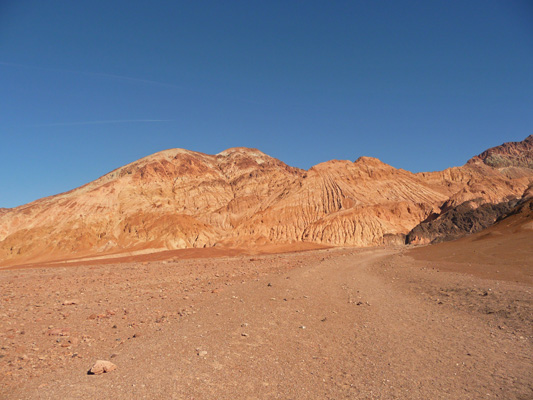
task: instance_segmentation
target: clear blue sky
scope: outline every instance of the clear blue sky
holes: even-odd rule
[[[178,147],[213,154],[234,146],[255,147],[293,166],[304,168],[332,159],[355,159],[363,155],[377,157],[393,166],[417,172],[462,165],[470,157],[501,142],[521,140],[533,132],[533,2],[525,0],[317,1],[111,1],[0,0],[0,207],[13,207],[42,197],[73,189],[131,161],[164,149]]]

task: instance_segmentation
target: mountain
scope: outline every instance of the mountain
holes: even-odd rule
[[[0,212],[0,265],[8,265],[119,254],[135,254],[173,249],[210,247],[214,246],[250,249],[281,244],[286,245],[304,242],[335,246],[369,246],[403,242],[406,234],[423,221],[429,221],[463,202],[481,198],[480,203],[499,203],[521,197],[533,180],[533,170],[519,165],[504,167],[487,165],[481,158],[469,161],[466,165],[437,172],[415,174],[386,164],[375,158],[361,157],[354,162],[335,160],[316,165],[307,171],[292,167],[255,149],[232,148],[215,155],[211,155],[180,149],[170,149],[146,157],[118,169],[88,184],[69,192],[41,199],[26,205]],[[530,137],[515,146],[514,159],[530,159]]]

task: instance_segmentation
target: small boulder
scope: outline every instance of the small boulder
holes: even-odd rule
[[[88,374],[92,375],[96,375],[105,373],[110,372],[116,369],[117,367],[116,365],[108,361],[102,360],[98,360],[88,372]]]

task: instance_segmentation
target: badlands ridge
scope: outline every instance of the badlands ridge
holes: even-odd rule
[[[488,150],[473,158],[464,165],[437,172],[413,173],[387,165],[376,158],[362,157],[353,162],[334,160],[318,164],[307,171],[292,167],[255,149],[231,148],[214,156],[181,149],[170,149],[146,157],[118,169],[82,187],[11,209],[0,209],[0,266],[7,266],[96,257],[140,254],[165,250],[212,247],[257,250],[279,246],[298,248],[328,246],[376,246],[389,244],[433,242],[440,235],[429,232],[428,223],[440,229],[449,222],[439,222],[462,209],[469,211],[488,205],[504,204],[500,213],[491,214],[482,229],[515,206],[530,202],[533,179],[533,134],[523,141],[508,143]],[[474,227],[468,226],[463,231],[473,231]]]

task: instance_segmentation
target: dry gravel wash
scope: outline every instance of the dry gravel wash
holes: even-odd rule
[[[533,287],[520,283],[491,280],[439,270],[437,264],[414,260],[399,249],[333,249],[290,254],[146,263],[0,271],[0,398],[5,399],[336,399],[533,399],[532,334]],[[86,374],[97,359],[111,360],[118,368],[112,372],[96,376]]]

